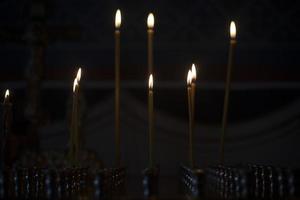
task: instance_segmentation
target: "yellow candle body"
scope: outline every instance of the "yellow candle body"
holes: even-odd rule
[[[148,74],[153,74],[153,37],[154,33],[153,29],[149,28],[147,32],[148,34]]]
[[[221,145],[220,150],[220,163],[223,164],[224,164],[224,155],[225,143],[225,139],[227,132],[227,123],[229,102],[229,98],[231,87],[231,79],[233,64],[235,49],[236,45],[236,41],[235,39],[231,39],[230,42],[229,50],[228,63],[225,88],[224,104],[223,108],[222,125]]]
[[[76,87],[74,92],[73,93],[72,112],[71,118],[70,137],[70,143],[69,158],[72,165],[73,163],[73,165],[78,163],[79,143],[79,137],[78,114],[78,87]]]
[[[189,163],[191,168],[195,167],[194,166],[193,149],[193,132],[192,115],[192,90],[190,86],[189,85],[187,89],[188,97],[188,109],[189,113],[188,111],[189,117]]]
[[[115,30],[115,153],[116,165],[119,167],[121,163],[121,159],[120,140],[120,32],[117,28],[117,30]]]
[[[4,112],[3,112],[4,128],[4,132],[5,136],[7,136],[11,130],[12,120],[12,103],[10,103],[8,99],[4,101],[3,106]]]
[[[148,98],[148,105],[149,123],[149,162],[150,168],[154,167],[153,156],[153,148],[154,126],[154,120],[153,111],[154,107],[153,96],[153,90],[149,89]]]
[[[193,149],[193,141],[195,126],[195,104],[196,88],[196,84],[197,83],[193,82],[191,84],[191,130],[192,134],[191,138],[191,142],[192,150],[191,148],[192,154],[192,165],[194,168],[194,162],[193,158],[194,154]]]
[[[5,165],[6,158],[5,158],[7,153],[6,150],[6,142],[7,138],[10,134],[11,133],[12,121],[13,116],[12,115],[12,103],[9,102],[9,98],[5,98],[3,105],[3,116],[4,134],[1,139],[2,139],[0,144],[1,146],[1,155],[0,155],[2,160],[0,165],[0,169],[4,169]]]

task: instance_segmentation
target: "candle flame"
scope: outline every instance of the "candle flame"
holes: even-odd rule
[[[80,83],[81,75],[81,68],[79,68],[77,72],[76,78],[78,83],[79,81]]]
[[[187,85],[190,86],[192,79],[192,74],[191,70],[189,70],[187,76]]]
[[[192,64],[191,70],[192,80],[195,81],[196,81],[196,68],[195,64]]]
[[[5,99],[7,99],[9,97],[10,93],[8,89],[7,89],[5,93]]]
[[[116,12],[115,17],[115,28],[120,28],[121,24],[121,12],[119,8]]]
[[[236,26],[234,21],[231,21],[230,26],[230,35],[231,39],[235,39],[236,37]]]
[[[154,26],[154,15],[151,13],[149,13],[147,20],[147,24],[148,28],[152,29]]]
[[[78,86],[78,82],[77,78],[75,78],[73,84],[73,92],[75,92],[75,91]]]
[[[153,76],[154,75],[150,74],[148,84],[149,89],[152,90],[153,88]]]

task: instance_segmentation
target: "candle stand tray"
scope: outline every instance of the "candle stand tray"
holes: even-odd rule
[[[0,199],[66,199],[79,198],[79,197],[92,199],[99,198],[109,198],[119,196],[124,194],[125,190],[126,168],[122,167],[118,168],[107,168],[95,170],[92,170],[88,168],[75,167],[67,168],[60,168],[52,169],[32,167],[32,168],[15,167],[11,168],[7,168],[0,174]]]

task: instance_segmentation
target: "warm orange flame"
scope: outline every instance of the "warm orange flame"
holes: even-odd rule
[[[8,89],[7,89],[5,93],[5,99],[9,97],[10,93]]]
[[[77,82],[80,82],[81,76],[81,68],[79,68],[76,76]]]
[[[196,81],[196,68],[195,64],[192,64],[191,71],[192,77],[192,81]]]
[[[147,24],[148,28],[152,29],[154,26],[154,15],[151,13],[149,13],[147,20]]]
[[[119,9],[116,11],[115,18],[115,28],[120,28],[121,24],[121,12]]]
[[[151,91],[153,88],[153,76],[152,73],[149,77],[148,86]]]
[[[74,93],[77,87],[78,87],[78,83],[77,78],[75,78],[73,84],[73,91]]]
[[[231,21],[230,26],[230,35],[231,39],[235,39],[236,37],[236,26],[234,21]]]
[[[189,70],[187,76],[187,85],[190,86],[191,84],[192,78],[192,74],[191,70]]]

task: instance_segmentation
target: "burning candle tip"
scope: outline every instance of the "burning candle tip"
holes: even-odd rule
[[[75,78],[73,84],[73,91],[75,94],[76,89],[78,86],[78,82],[77,78]]]
[[[230,35],[231,39],[235,39],[236,37],[236,26],[234,21],[231,21],[230,26]]]
[[[5,99],[7,99],[9,97],[10,93],[11,92],[7,89],[5,92]]]
[[[192,81],[196,81],[197,74],[196,76],[197,72],[196,74],[196,68],[195,64],[192,64],[191,71],[192,78],[191,76],[192,80]]]
[[[80,83],[81,75],[81,71],[82,71],[80,67],[77,72],[76,78],[78,83],[79,81]]]
[[[189,70],[187,76],[187,85],[190,86],[192,79],[192,74],[191,70]]]
[[[153,76],[154,75],[150,74],[148,84],[150,90],[154,89],[153,88]]]
[[[147,25],[149,29],[155,28],[154,27],[154,17],[153,13],[149,13],[147,20]]]
[[[116,12],[115,17],[115,28],[118,28],[116,29],[120,28],[121,24],[121,12],[119,8]]]

